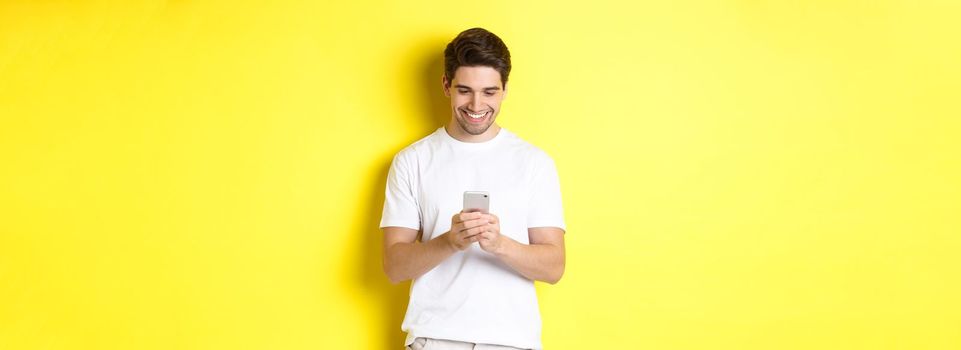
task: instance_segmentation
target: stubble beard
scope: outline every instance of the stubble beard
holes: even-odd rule
[[[468,134],[476,136],[484,133],[492,126],[494,119],[494,114],[492,111],[490,118],[485,124],[481,125],[474,125],[463,119],[465,117],[461,117],[458,111],[458,117],[454,119],[456,119],[461,129],[468,133]]]

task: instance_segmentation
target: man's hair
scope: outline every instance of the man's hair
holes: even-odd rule
[[[483,28],[471,28],[462,32],[449,43],[444,51],[445,59],[445,73],[448,83],[452,80],[457,69],[462,66],[487,66],[493,68],[499,72],[502,81],[502,85],[506,85],[511,67],[509,49],[499,37]]]

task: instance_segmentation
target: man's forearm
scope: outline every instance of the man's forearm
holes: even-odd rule
[[[396,243],[387,248],[384,265],[389,279],[394,283],[416,278],[431,270],[456,252],[455,248],[449,243],[445,236],[450,233],[446,233],[426,242]]]
[[[505,236],[502,236],[505,240],[503,247],[496,255],[509,266],[527,278],[533,280],[538,280],[553,284],[559,281],[564,272],[565,262],[564,251],[562,247],[551,244],[524,244],[516,241]]]

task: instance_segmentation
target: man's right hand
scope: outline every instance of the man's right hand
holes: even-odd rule
[[[480,236],[478,236],[486,227],[490,223],[486,215],[480,212],[461,212],[454,215],[451,222],[451,229],[447,235],[447,239],[451,246],[460,251],[467,249],[472,243],[477,241]]]

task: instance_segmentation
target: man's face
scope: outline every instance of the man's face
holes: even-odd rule
[[[480,135],[486,132],[494,122],[499,112],[500,105],[505,96],[506,91],[502,86],[500,74],[494,68],[486,66],[462,66],[456,70],[452,81],[448,81],[444,77],[445,95],[450,98],[452,111],[452,119],[464,131],[471,135]]]

